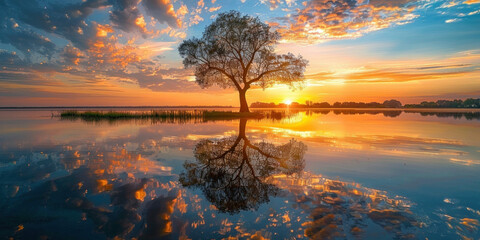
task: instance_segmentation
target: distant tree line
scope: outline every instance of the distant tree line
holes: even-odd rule
[[[451,100],[439,100],[435,102],[429,102],[425,101],[419,104],[407,104],[403,105],[400,101],[393,99],[384,101],[383,103],[375,102],[363,103],[365,102],[336,102],[332,104],[325,102],[315,103],[311,101],[307,101],[303,104],[297,102],[293,102],[289,105],[282,103],[278,104],[272,103],[255,102],[251,104],[250,108],[284,108],[288,107],[293,108],[403,108],[401,107],[408,108],[480,108],[480,98],[477,99],[469,98],[464,101],[459,99]]]
[[[405,104],[404,108],[480,108],[480,98],[477,99],[469,98],[464,101],[459,99],[451,100],[439,100],[435,102],[432,101],[428,102],[429,101],[424,101],[419,104]]]
[[[393,100],[389,100],[382,102],[384,103],[372,102],[367,103],[361,102],[336,102],[333,104],[326,102],[315,103],[307,100],[305,104],[301,104],[297,102],[293,102],[289,105],[282,103],[279,104],[271,103],[255,102],[251,104],[251,108],[283,108],[287,107],[294,108],[401,108],[402,104],[400,101],[391,99]]]

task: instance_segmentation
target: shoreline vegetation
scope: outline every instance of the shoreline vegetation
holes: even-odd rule
[[[461,109],[469,108],[480,108],[480,98],[475,99],[473,98],[469,98],[465,100],[458,99],[452,100],[438,100],[434,102],[432,101],[424,101],[418,104],[407,104],[403,105],[400,101],[393,99],[384,101],[383,103],[375,102],[336,102],[333,104],[326,102],[317,102],[307,101],[303,104],[297,102],[293,102],[289,105],[282,103],[277,104],[273,103],[255,102],[250,105],[251,108],[329,108],[333,109],[340,108],[391,108],[400,109],[423,108],[433,109],[444,108],[463,108]]]
[[[139,111],[88,111],[66,110],[56,114],[52,113],[52,117],[59,117],[63,120],[73,120],[80,119],[86,121],[92,122],[104,120],[151,120],[154,122],[169,122],[173,123],[190,122],[201,122],[217,120],[230,120],[242,118],[257,119],[267,118],[280,119],[284,117],[285,113],[277,112],[273,111],[264,113],[255,112],[247,113],[234,112],[230,111],[190,110],[161,110]]]
[[[415,113],[424,116],[435,116],[440,118],[449,117],[457,119],[464,118],[468,120],[480,120],[480,109],[467,109],[463,108],[451,109],[413,109],[373,108],[325,108],[321,109],[303,108],[295,108],[293,109],[259,109],[249,113],[241,113],[233,111],[199,110],[154,110],[146,111],[142,110],[136,111],[90,111],[66,110],[56,113],[52,113],[52,117],[58,117],[62,120],[72,120],[70,121],[81,120],[87,122],[101,122],[106,121],[110,122],[129,121],[156,123],[199,123],[211,121],[218,121],[242,119],[252,119],[259,120],[263,119],[280,120],[292,117],[303,111],[307,115],[318,114],[327,115],[325,114],[346,115],[374,115],[381,114],[385,116],[394,118],[399,116],[403,113]]]
[[[155,109],[221,109],[236,108],[232,106],[219,106],[215,105],[209,106],[196,106],[180,105],[178,106],[35,106],[13,107],[0,107],[0,109],[7,109],[5,110],[13,109],[11,110],[20,109],[63,109],[67,110],[78,109],[84,109],[88,110],[93,109],[97,109],[101,110],[106,109],[146,109],[150,110]]]

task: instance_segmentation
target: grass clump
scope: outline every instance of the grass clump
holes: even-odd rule
[[[124,120],[151,120],[154,122],[167,122],[171,123],[194,122],[202,122],[212,120],[226,120],[242,118],[254,118],[259,119],[265,117],[260,113],[245,113],[221,111],[193,110],[189,111],[183,110],[157,110],[136,112],[122,111],[85,111],[68,110],[60,112],[60,119],[68,119],[72,120],[79,119],[92,122],[105,120],[109,121]]]

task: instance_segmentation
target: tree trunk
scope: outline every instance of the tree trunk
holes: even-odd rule
[[[250,112],[249,109],[248,104],[246,98],[246,90],[241,90],[239,91],[240,103],[240,112]]]

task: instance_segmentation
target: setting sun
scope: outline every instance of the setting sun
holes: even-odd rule
[[[287,100],[284,100],[284,102],[286,105],[290,105],[292,102],[293,101],[289,99],[285,99]]]

